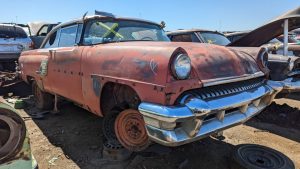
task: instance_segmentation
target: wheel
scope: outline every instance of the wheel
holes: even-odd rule
[[[120,110],[116,108],[112,110],[109,113],[104,116],[103,121],[103,127],[102,125],[103,135],[104,135],[106,140],[104,141],[111,147],[113,147],[117,149],[124,148],[118,140],[115,133],[114,125],[116,118],[118,115],[120,111]]]
[[[128,109],[123,111],[117,116],[117,117],[115,121],[115,127],[114,127],[117,138],[122,145],[129,150],[137,152],[146,149],[149,145],[150,141],[145,127],[145,121],[144,123],[143,116],[136,110],[132,109]]]
[[[239,145],[235,151],[234,153],[232,162],[231,167],[233,169],[293,169],[295,168],[293,162],[287,157],[283,154],[273,149],[259,145],[247,144],[243,144],[245,145]]]
[[[147,148],[149,144],[149,141],[147,133],[145,128],[145,124],[142,116],[137,110],[131,109],[127,109],[123,111],[119,109],[114,109],[108,114],[104,116],[103,127],[103,133],[108,143],[116,147],[120,147],[118,146],[124,147],[128,150],[138,152],[136,151],[141,151]]]
[[[43,110],[47,110],[52,109],[54,105],[53,100],[54,99],[53,95],[50,94],[45,92],[40,89],[35,81],[33,81],[32,86],[32,90],[34,97],[36,107]]]

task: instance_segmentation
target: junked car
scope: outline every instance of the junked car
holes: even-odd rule
[[[290,11],[285,14],[262,26],[254,30],[243,36],[239,39],[226,46],[247,47],[259,47],[265,44],[271,40],[279,36],[284,34],[286,30],[287,42],[286,47],[287,51],[285,56],[283,53],[278,53],[279,49],[280,50],[284,51],[285,46],[283,44],[279,46],[277,45],[270,45],[264,46],[268,49],[269,57],[268,66],[270,70],[270,78],[273,80],[280,81],[284,83],[284,93],[296,92],[300,92],[300,77],[299,79],[300,71],[300,58],[298,57],[300,52],[300,44],[289,44],[288,33],[289,32],[296,29],[300,27],[300,8]],[[287,56],[291,52],[296,56]],[[285,21],[287,21],[286,29],[284,29]],[[277,54],[271,54],[275,52]]]
[[[31,22],[27,24],[30,29],[30,37],[32,40],[34,44],[34,49],[38,49],[41,45],[43,41],[46,36],[53,28],[59,24],[60,23],[56,23],[38,22]]]
[[[167,32],[167,36],[172,40],[170,41],[179,42],[197,42],[213,44],[218,45],[225,46],[231,43],[232,42],[221,33],[217,31],[206,30],[200,29],[193,29],[187,30],[189,29],[185,30],[179,30]]]
[[[17,112],[17,111],[8,105],[1,102],[0,103],[0,160],[0,169],[37,169],[37,163],[32,154],[31,153],[30,142],[27,130],[24,122],[21,116]]]
[[[50,109],[57,104],[58,97],[70,100],[85,109],[103,118],[103,133],[106,139],[112,146],[123,147],[132,151],[140,151],[146,148],[151,141],[167,146],[178,146],[195,141],[239,124],[243,123],[260,112],[271,103],[275,96],[282,88],[282,84],[266,79],[267,71],[266,67],[267,53],[262,49],[250,54],[243,52],[243,48],[232,49],[215,45],[185,42],[170,42],[163,29],[163,25],[139,19],[117,17],[113,15],[92,15],[58,25],[49,33],[42,44],[40,49],[23,52],[19,60],[22,79],[32,85],[37,107],[43,109]]]
[[[12,24],[0,24],[0,71],[7,70],[14,71],[15,69],[15,61],[17,61],[19,57],[21,52],[24,51],[29,50],[33,48],[33,45],[32,41],[22,28],[20,26]]]

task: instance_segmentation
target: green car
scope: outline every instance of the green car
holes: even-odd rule
[[[38,168],[36,161],[32,155],[30,146],[30,142],[24,121],[20,116],[15,109],[1,102],[0,103],[0,169],[34,169]]]

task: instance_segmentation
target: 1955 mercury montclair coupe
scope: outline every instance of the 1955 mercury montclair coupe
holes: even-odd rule
[[[104,118],[103,125],[103,132],[107,142],[114,146],[122,146],[132,151],[140,151],[146,148],[151,141],[167,146],[177,146],[198,140],[202,138],[244,122],[260,112],[271,103],[275,96],[282,88],[282,84],[265,79],[269,70],[264,66],[268,56],[264,49],[259,50],[253,55],[243,52],[243,48],[234,49],[208,44],[170,42],[163,30],[162,25],[148,21],[117,17],[110,15],[94,15],[58,25],[46,37],[40,49],[23,52],[19,60],[21,75],[24,80],[32,85],[37,107],[44,109],[52,108],[54,96],[58,96],[72,101],[89,111]]]

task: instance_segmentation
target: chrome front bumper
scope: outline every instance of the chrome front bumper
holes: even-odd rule
[[[177,106],[166,106],[143,102],[139,106],[139,110],[143,116],[145,121],[147,132],[151,140],[160,144],[167,146],[177,146],[198,140],[217,132],[221,131],[239,124],[243,123],[260,112],[272,102],[278,92],[279,93],[283,88],[282,82],[268,81],[267,83],[259,87],[234,94],[207,100],[203,100],[190,95],[185,96],[182,100],[181,105]]]
[[[300,78],[291,77],[289,78],[288,78],[283,81],[280,82],[282,82],[284,86],[283,88],[283,92],[293,92],[300,91]]]

